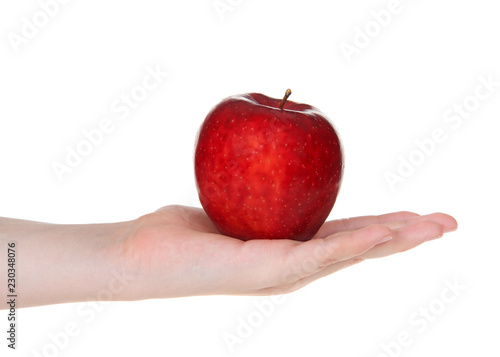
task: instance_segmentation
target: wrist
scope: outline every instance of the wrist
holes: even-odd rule
[[[136,294],[140,279],[138,273],[139,272],[138,265],[134,259],[130,259],[131,255],[127,249],[128,243],[132,238],[137,228],[137,220],[133,220],[125,222],[112,223],[104,227],[102,240],[96,249],[101,251],[103,255],[102,259],[105,263],[101,264],[99,270],[103,272],[100,282],[99,288],[94,290],[90,299],[98,301],[120,301],[137,300]]]

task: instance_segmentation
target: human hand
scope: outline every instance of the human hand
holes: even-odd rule
[[[453,217],[440,213],[420,216],[414,213],[402,212],[337,220],[326,222],[312,240],[305,242],[289,240],[256,240],[244,241],[219,234],[202,209],[182,206],[167,206],[133,221],[134,228],[119,242],[119,253],[122,268],[134,277],[120,299],[130,300],[216,294],[239,295],[257,295],[280,294],[294,291],[320,278],[367,259],[378,258],[405,251],[456,229],[458,224]]]

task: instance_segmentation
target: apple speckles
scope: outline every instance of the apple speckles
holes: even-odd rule
[[[208,116],[198,138],[195,159],[195,168],[202,206],[221,232],[244,239],[259,238],[295,238],[302,240],[310,238],[307,232],[312,225],[306,221],[317,221],[322,219],[325,204],[331,208],[335,199],[327,199],[339,189],[334,180],[328,176],[341,175],[341,166],[331,163],[340,159],[334,151],[337,146],[335,138],[329,137],[333,132],[316,112],[300,113],[305,107],[293,113],[286,111],[280,116],[257,104],[252,97],[247,96],[244,103],[234,98],[226,108],[217,110],[216,115]],[[211,181],[214,185],[211,197],[201,200]],[[215,170],[215,176],[210,175]],[[219,174],[225,172],[226,176]]]

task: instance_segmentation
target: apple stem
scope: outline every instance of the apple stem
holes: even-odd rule
[[[287,89],[283,98],[280,104],[279,109],[283,110],[283,107],[286,102],[288,98],[292,93],[291,89]]]

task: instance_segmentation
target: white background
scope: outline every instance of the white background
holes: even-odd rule
[[[231,353],[237,356],[390,356],[381,345],[392,346],[392,356],[499,355],[500,288],[498,282],[498,235],[500,86],[486,100],[472,100],[480,78],[500,81],[499,6],[492,0],[460,1],[403,0],[382,27],[374,22],[375,14],[391,8],[389,1],[305,1],[221,0],[232,9],[219,16],[211,1],[70,1],[55,9],[45,25],[40,2],[25,0],[0,4],[0,215],[56,223],[85,223],[129,220],[168,204],[197,205],[193,169],[194,135],[208,111],[225,96],[247,92],[259,92],[279,98],[289,86],[294,91],[291,100],[315,105],[328,115],[339,131],[345,150],[346,167],[342,188],[330,219],[411,209],[422,214],[440,211],[454,215],[459,223],[459,231],[396,256],[363,263],[323,279],[283,299]],[[85,318],[78,314],[81,303],[19,310],[18,356],[87,356],[94,355],[199,356],[231,356],[223,334],[237,334],[238,324],[256,314],[255,302],[270,302],[269,298],[237,297],[201,297],[109,304]],[[59,181],[52,167],[54,161],[64,164],[68,146],[74,148],[85,138],[81,131],[96,129],[103,117],[112,120],[114,128],[93,151]],[[148,66],[170,73],[123,121],[111,108],[112,103],[141,84]],[[414,141],[428,139],[437,127],[445,131],[446,139],[420,160],[414,172],[391,190],[384,175],[389,171],[397,175],[399,162],[419,148]],[[444,121],[443,114],[466,101],[477,105],[460,124]],[[59,334],[69,324],[76,324],[80,333],[54,351],[50,336]],[[440,295],[448,280],[466,286],[452,302],[444,303]],[[437,314],[420,330],[410,320],[423,308],[431,306]],[[27,26],[22,18],[39,22],[38,31],[16,46],[12,41]],[[363,40],[357,29],[370,34],[354,55],[346,57],[341,48]],[[404,331],[411,342],[400,349],[393,344]],[[1,312],[0,331],[7,329],[7,314]],[[7,354],[6,339],[1,337],[1,355]]]

